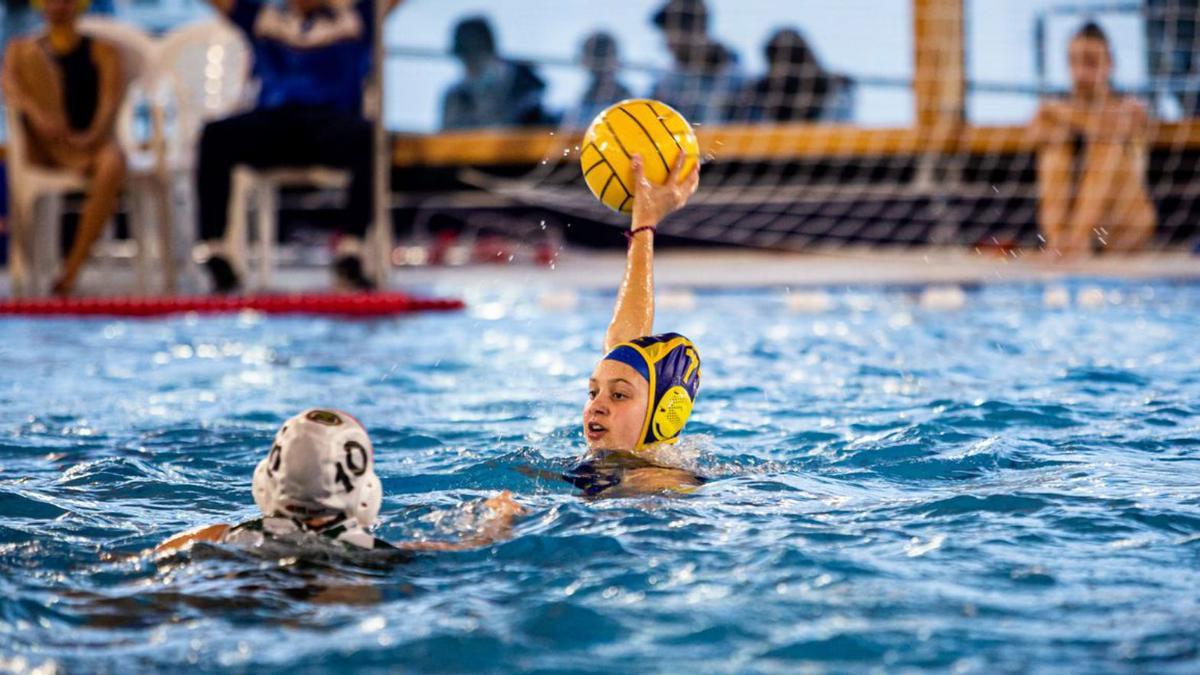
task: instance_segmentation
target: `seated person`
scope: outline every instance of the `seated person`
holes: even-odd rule
[[[125,160],[116,138],[115,121],[124,92],[124,78],[117,48],[107,42],[78,33],[77,20],[87,4],[78,0],[41,0],[41,9],[47,27],[43,33],[10,42],[4,55],[3,87],[7,103],[19,113],[27,132],[27,145],[31,161],[44,166],[84,173],[91,177],[77,231],[62,271],[52,287],[55,295],[70,294],[98,236],[115,212],[125,175]]]
[[[605,337],[605,355],[596,366],[589,381],[588,400],[583,411],[584,432],[588,449],[579,464],[562,476],[590,496],[622,496],[665,491],[690,491],[706,482],[690,471],[659,465],[656,454],[661,447],[677,442],[692,410],[701,380],[701,362],[693,342],[676,333],[654,334],[653,244],[657,223],[686,203],[699,184],[699,166],[683,175],[683,153],[663,185],[655,185],[643,175],[642,157],[632,159],[634,202],[627,263],[612,318]]]
[[[766,76],[747,85],[739,95],[735,107],[730,111],[729,118],[736,121],[770,122],[817,121],[823,118],[836,81],[820,64],[808,43],[798,31],[791,29],[777,31],[764,47],[769,69]]]
[[[580,57],[581,64],[588,72],[591,78],[577,108],[569,114],[569,121],[573,126],[582,127],[588,126],[596,116],[613,104],[633,97],[631,91],[617,79],[617,72],[620,66],[617,43],[609,33],[597,32],[588,36],[582,46]]]
[[[555,121],[543,110],[542,99],[546,85],[529,64],[507,60],[498,55],[493,29],[485,18],[476,16],[461,20],[454,29],[452,51],[462,64],[465,71],[463,79],[449,88],[443,98],[442,128],[449,130],[490,127],[522,126],[548,124]]]
[[[723,121],[727,110],[742,85],[736,55],[708,35],[708,10],[703,0],[671,0],[654,16],[653,22],[664,34],[668,48],[674,60],[674,68],[655,83],[650,97],[670,105],[692,123],[711,123]]]
[[[374,214],[373,126],[362,114],[364,80],[369,75],[375,15],[372,0],[289,0],[281,6],[256,0],[209,0],[245,33],[254,50],[254,72],[262,84],[254,110],[206,124],[201,136],[198,161],[199,231],[209,256],[206,264],[216,293],[238,291],[241,282],[221,243],[226,234],[233,168],[241,163],[256,168],[315,165],[343,168],[352,174],[334,268],[339,284],[364,291],[374,288],[362,271],[362,241]],[[388,12],[402,0],[385,0]]]
[[[1070,40],[1068,56],[1072,88],[1068,98],[1043,102],[1030,127],[1037,145],[1039,222],[1047,250],[1066,256],[1089,255],[1095,242],[1115,252],[1141,249],[1154,233],[1156,215],[1145,185],[1147,112],[1136,99],[1115,92],[1110,83],[1113,63],[1109,41],[1100,27],[1088,22]]]
[[[382,486],[374,470],[373,447],[365,429],[356,419],[340,411],[309,409],[283,423],[266,458],[259,463],[253,475],[252,492],[263,516],[237,525],[219,524],[200,527],[167,539],[154,550],[158,553],[172,552],[198,541],[253,546],[268,540],[301,540],[306,537],[316,537],[355,549],[381,549],[407,551],[449,551],[483,547],[509,536],[514,518],[525,511],[506,491],[484,502],[492,517],[472,536],[456,541],[420,541],[388,543],[371,535],[382,501]]]

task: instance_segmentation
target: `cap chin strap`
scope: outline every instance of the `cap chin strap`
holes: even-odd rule
[[[379,479],[372,470],[369,476],[370,480],[362,487],[363,492],[360,502],[360,507],[353,515],[362,527],[369,528],[375,524],[381,507],[382,497],[382,491]]]

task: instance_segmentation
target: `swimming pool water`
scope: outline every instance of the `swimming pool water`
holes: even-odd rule
[[[579,412],[611,306],[610,294],[584,295],[573,312],[541,310],[532,291],[480,290],[465,313],[368,322],[323,319],[3,320],[0,334],[0,667],[56,666],[70,672],[199,670],[308,671],[340,668],[506,672],[896,670],[1197,672],[1200,652],[1200,285],[1116,283],[1066,289],[1095,306],[1047,307],[1040,285],[996,285],[972,291],[962,311],[923,310],[905,289],[834,290],[827,312],[789,313],[784,290],[699,293],[692,309],[661,308],[656,328],[689,334],[704,358],[704,386],[677,461],[696,464],[715,481],[691,496],[583,501],[564,483],[530,478],[528,469],[561,471],[583,447]],[[372,433],[385,494],[380,534],[390,540],[460,533],[474,516],[457,505],[507,487],[532,510],[507,542],[479,551],[419,556],[409,562],[247,552],[206,546],[162,561],[134,555],[173,533],[198,524],[252,518],[251,473],[281,420],[313,404],[338,407],[358,415]]]

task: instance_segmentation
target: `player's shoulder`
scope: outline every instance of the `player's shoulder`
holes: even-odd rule
[[[1132,113],[1142,116],[1148,115],[1148,109],[1145,103],[1135,96],[1129,95],[1124,95],[1121,100],[1121,105],[1123,109]]]
[[[4,51],[6,57],[26,54],[37,46],[38,35],[34,34],[28,34],[16,37],[10,39]]]

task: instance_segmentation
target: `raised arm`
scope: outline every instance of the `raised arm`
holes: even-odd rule
[[[644,177],[642,158],[637,154],[632,159],[634,202],[630,234],[630,243],[623,280],[619,289],[613,316],[606,334],[604,348],[606,352],[619,344],[651,333],[653,328],[654,306],[653,251],[655,228],[670,213],[683,207],[699,186],[699,164],[685,175],[682,169],[686,160],[685,154],[680,152],[673,169],[661,186]]]

